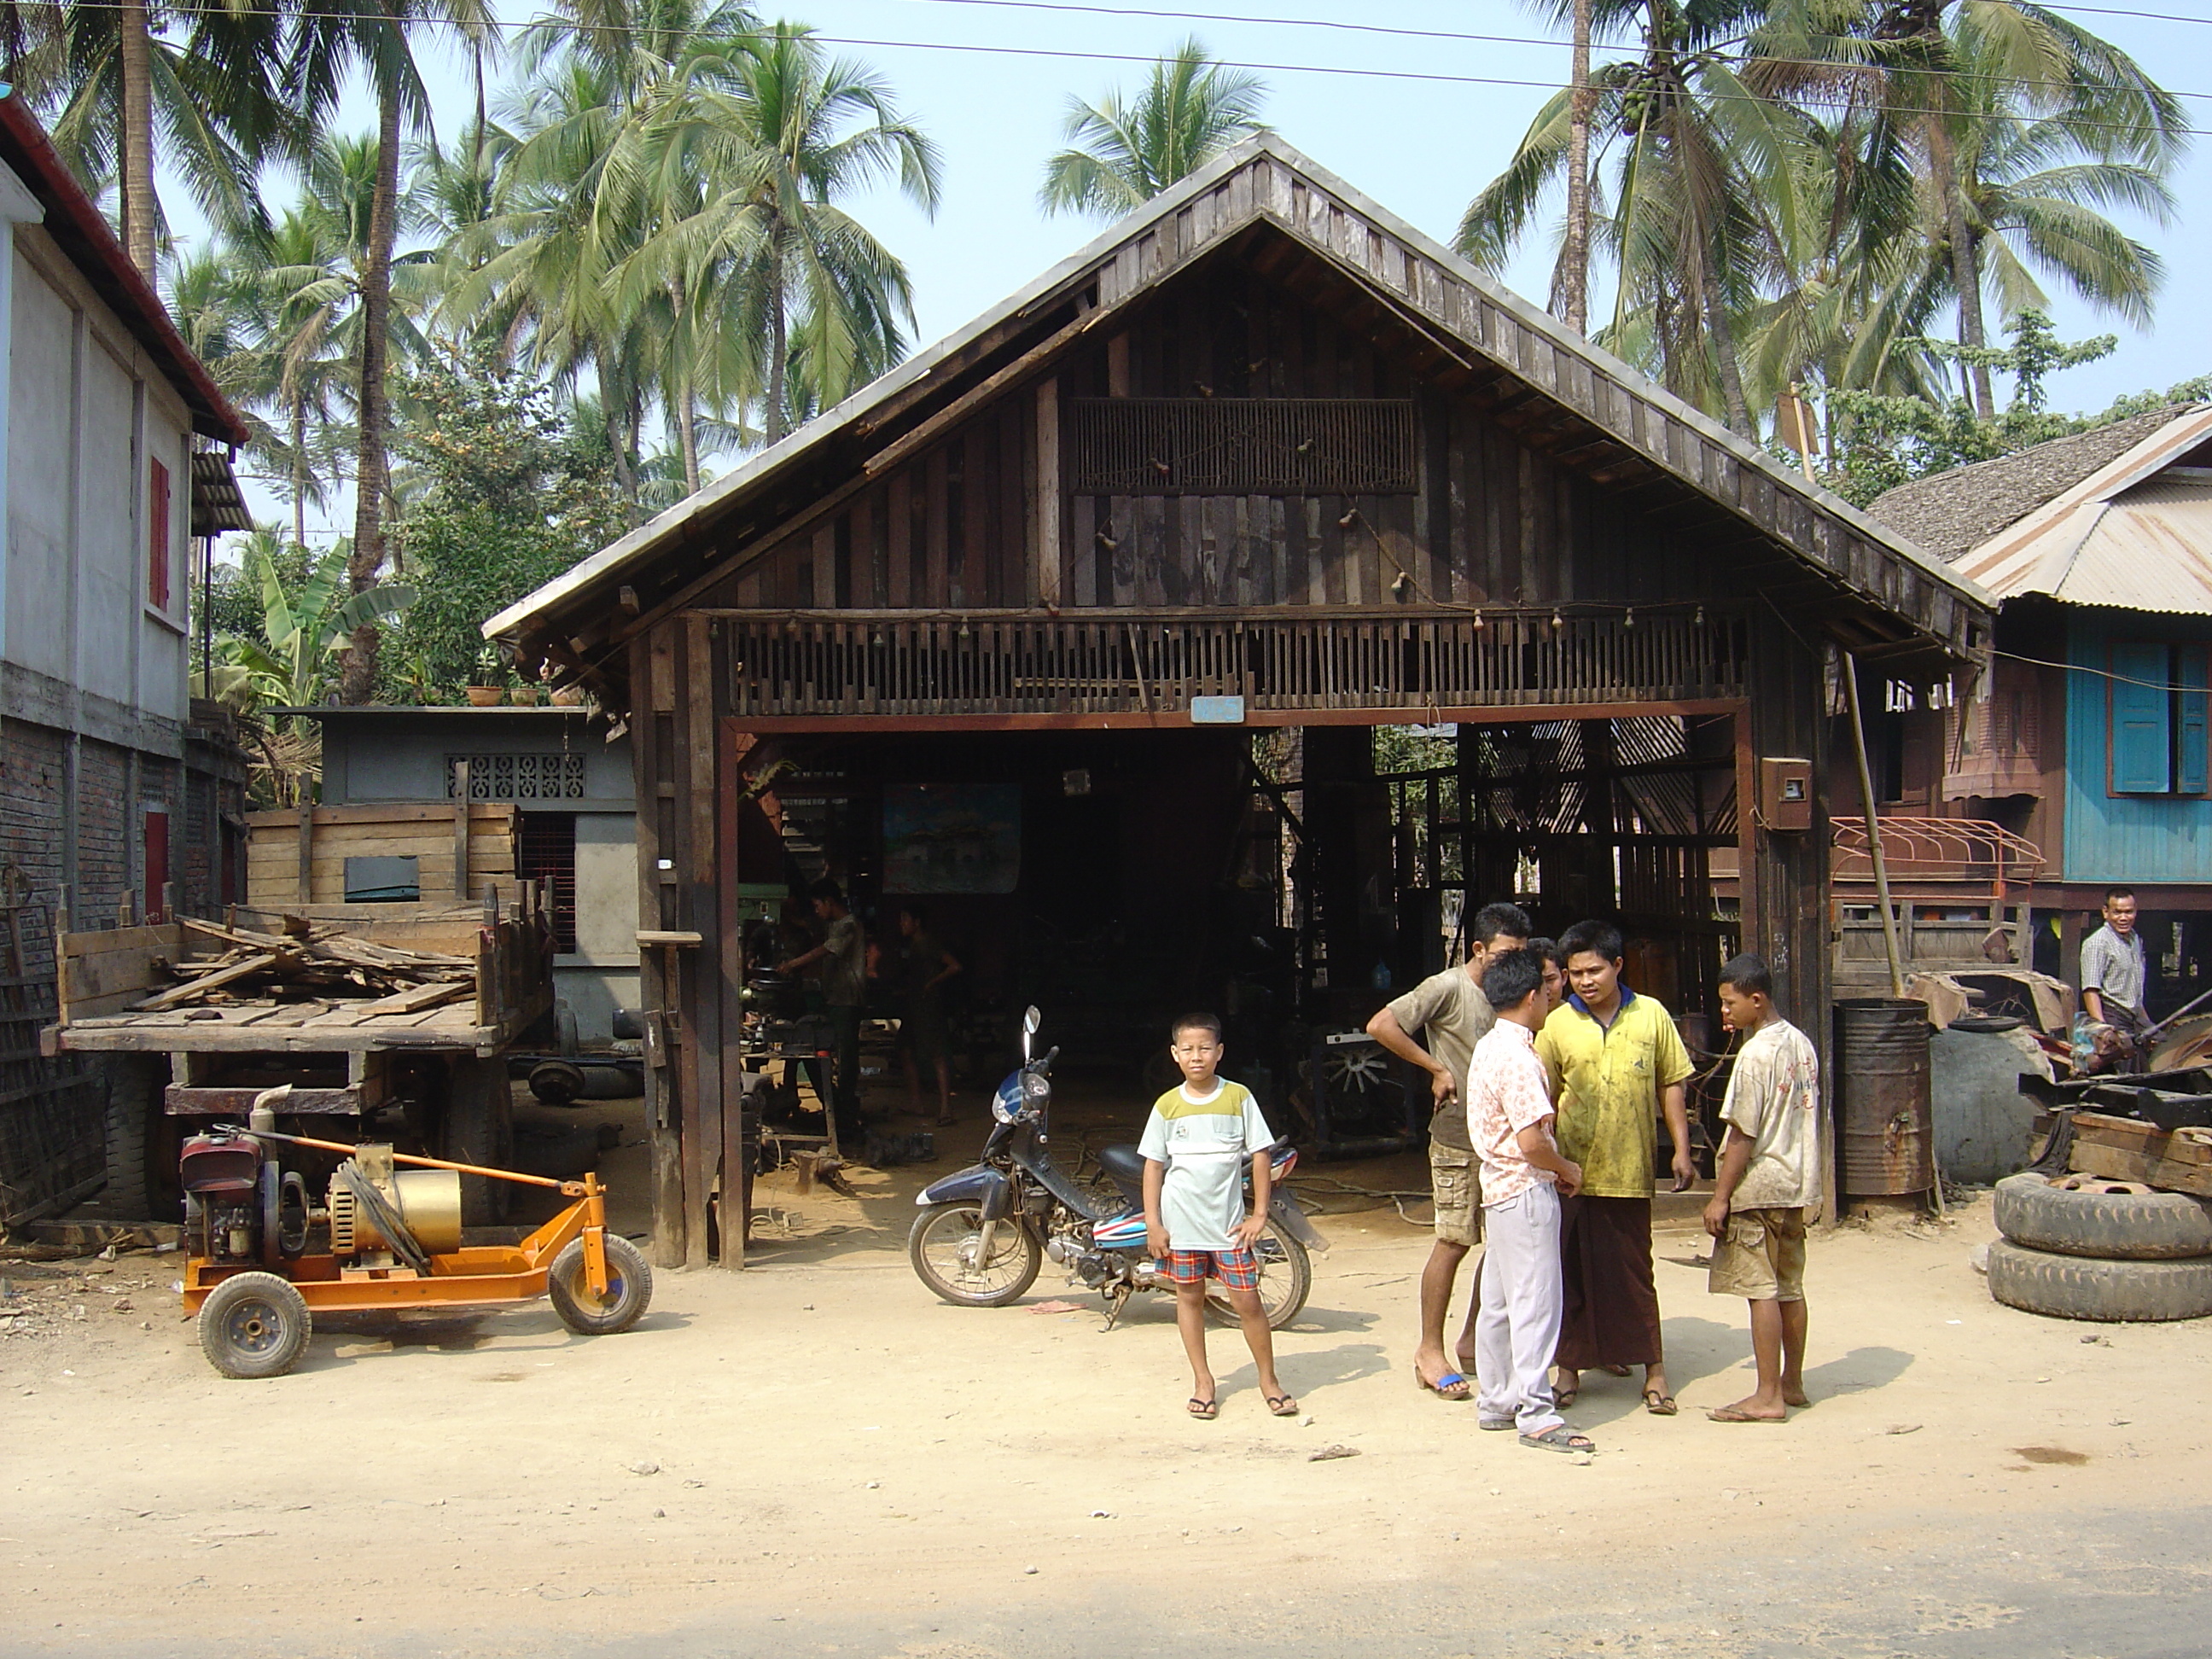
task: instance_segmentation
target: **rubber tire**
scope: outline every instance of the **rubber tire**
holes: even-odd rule
[[[113,1054],[97,1056],[103,1103],[106,1179],[95,1206],[105,1214],[121,1220],[174,1222],[181,1218],[183,1193],[178,1164],[182,1145],[176,1125],[161,1109],[167,1074],[167,1060],[147,1055]]]
[[[618,1334],[635,1324],[649,1307],[653,1288],[651,1270],[643,1255],[626,1239],[609,1232],[604,1238],[611,1279],[611,1301],[604,1307],[592,1304],[586,1280],[583,1239],[574,1238],[558,1253],[548,1273],[547,1293],[556,1312],[570,1330],[580,1335],[597,1336]]]
[[[2212,1256],[2212,1204],[2186,1194],[2164,1192],[2120,1194],[2053,1187],[2037,1174],[2020,1174],[2002,1180],[1995,1187],[1993,1206],[1995,1225],[2007,1239],[2029,1249],[2063,1255],[2111,1260],[2142,1261],[2184,1260]]]
[[[936,1222],[952,1212],[975,1212],[979,1206],[973,1201],[957,1201],[931,1206],[916,1218],[908,1235],[909,1261],[917,1277],[943,1301],[963,1307],[1001,1307],[1012,1304],[1029,1291],[1042,1266],[1043,1250],[1035,1234],[1016,1217],[1008,1217],[999,1224],[1019,1240],[1026,1260],[1008,1287],[988,1296],[963,1294],[939,1278],[927,1264],[922,1248],[925,1238]]]
[[[463,1054],[450,1064],[438,1156],[448,1160],[494,1168],[512,1168],[514,1153],[512,1089],[503,1060]],[[498,1225],[507,1219],[514,1190],[513,1183],[477,1176],[461,1176],[463,1226]]]
[[[250,1272],[225,1278],[210,1292],[196,1318],[198,1336],[204,1355],[217,1371],[233,1379],[259,1380],[282,1376],[291,1370],[303,1354],[312,1334],[312,1316],[300,1291],[289,1281],[271,1273]],[[228,1322],[234,1318],[257,1316],[272,1326],[272,1339],[264,1348],[241,1348],[233,1340]]]
[[[2212,1259],[2178,1261],[2115,1261],[2042,1252],[2001,1240],[1990,1246],[1987,1281],[1993,1298],[2008,1306],[2046,1316],[2105,1322],[2166,1322],[2212,1316]]]
[[[1285,1302],[1269,1316],[1270,1329],[1283,1329],[1302,1312],[1310,1291],[1312,1279],[1310,1258],[1305,1246],[1271,1218],[1261,1242],[1262,1246],[1271,1241],[1280,1249],[1285,1260],[1291,1291]],[[1241,1322],[1224,1292],[1210,1287],[1206,1297],[1206,1310],[1216,1324],[1224,1328],[1235,1328]]]

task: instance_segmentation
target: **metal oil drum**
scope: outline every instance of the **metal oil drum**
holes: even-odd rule
[[[1836,1062],[1842,1147],[1840,1189],[1846,1197],[1893,1196],[1926,1192],[1935,1185],[1931,1097],[1930,1028],[1924,1005],[1916,1000],[1844,999],[1835,1003]]]

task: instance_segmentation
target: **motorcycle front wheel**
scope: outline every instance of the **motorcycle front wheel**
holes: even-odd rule
[[[1259,1296],[1270,1328],[1279,1330],[1294,1320],[1304,1305],[1311,1288],[1311,1261],[1304,1246],[1272,1218],[1253,1248],[1259,1268]],[[1224,1292],[1210,1285],[1206,1299],[1207,1310],[1218,1325],[1234,1327],[1239,1321]]]
[[[917,1276],[941,1299],[962,1306],[999,1307],[1014,1303],[1029,1289],[1041,1270],[1042,1248],[1033,1232],[1015,1217],[1001,1220],[994,1231],[988,1261],[980,1260],[982,1221],[980,1205],[956,1202],[934,1206],[918,1216],[909,1235],[909,1258]]]

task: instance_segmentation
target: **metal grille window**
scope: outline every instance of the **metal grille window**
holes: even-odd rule
[[[1072,489],[1076,494],[1149,495],[1253,494],[1309,495],[1407,494],[1418,488],[1413,404],[1404,399],[1225,398],[1094,398],[1073,400]]]
[[[446,798],[451,800],[456,794],[459,764],[465,761],[468,769],[468,793],[471,801],[542,801],[580,800],[586,797],[584,756],[580,752],[449,755],[446,758]]]
[[[573,813],[527,812],[520,814],[516,860],[517,878],[542,883],[557,953],[574,954],[576,949],[575,817]]]

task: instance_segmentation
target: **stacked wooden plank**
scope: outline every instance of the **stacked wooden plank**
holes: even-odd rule
[[[2142,1121],[2083,1112],[2075,1114],[2069,1166],[2073,1170],[2107,1179],[2141,1182],[2154,1188],[2212,1198],[2212,1128],[2185,1127],[2168,1132]]]
[[[159,1012],[253,1000],[304,1001],[362,1001],[362,1012],[409,1012],[477,995],[477,965],[474,957],[389,945],[351,935],[337,924],[286,917],[283,933],[273,933],[179,917],[183,937],[191,944],[212,943],[213,951],[151,964],[169,982],[130,1005],[130,1012]]]
[[[248,904],[264,909],[341,904],[346,898],[346,860],[359,858],[413,858],[421,902],[445,904],[479,897],[487,881],[507,887],[515,880],[518,814],[513,803],[400,803],[309,807],[304,826],[300,808],[251,813],[247,878]],[[466,868],[460,864],[465,813]],[[301,892],[302,866],[307,871],[307,891]]]

